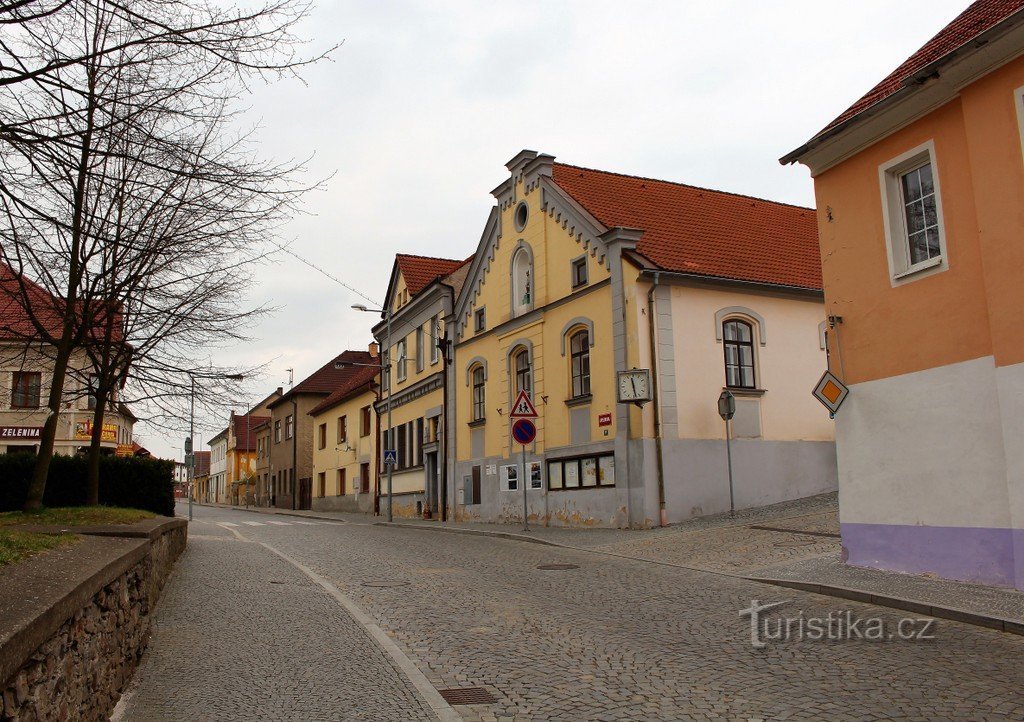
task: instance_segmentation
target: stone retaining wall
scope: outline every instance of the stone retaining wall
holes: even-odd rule
[[[162,518],[124,527],[75,529],[87,535],[81,541],[0,571],[0,681],[0,720],[107,720],[148,643],[152,613],[164,583],[186,544],[187,524],[182,520]]]

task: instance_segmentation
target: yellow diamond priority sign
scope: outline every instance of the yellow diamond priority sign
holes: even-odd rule
[[[822,376],[814,389],[813,394],[820,402],[834,414],[839,408],[845,399],[849,392],[849,388],[830,371],[826,371]]]

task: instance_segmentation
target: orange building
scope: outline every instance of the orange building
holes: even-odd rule
[[[829,345],[831,369],[852,388],[836,419],[842,541],[849,563],[1024,588],[1024,330],[1021,273],[1024,262],[1024,0],[982,0],[975,3],[827,127],[781,161],[808,165],[815,183],[827,313],[830,317]]]

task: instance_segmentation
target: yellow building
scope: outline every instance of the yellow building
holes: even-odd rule
[[[726,387],[737,397],[733,450],[736,508],[767,504],[833,490],[836,478],[832,423],[809,392],[827,365],[823,340],[824,312],[814,210],[663,181],[621,175],[555,163],[553,157],[524,150],[507,164],[509,177],[492,192],[496,199],[455,309],[451,400],[455,419],[451,504],[457,518],[508,521],[522,519],[524,483],[531,521],[547,524],[646,526],[730,509],[724,425],[717,412],[717,397]],[[509,410],[520,389],[530,393],[539,413],[536,441],[527,447],[527,469],[519,469],[521,447],[510,439]]]
[[[377,366],[357,366],[348,380],[308,413],[313,418],[313,474],[312,509],[321,510],[375,512],[378,489],[377,469],[378,447],[378,419],[373,407],[378,397],[380,372]]]
[[[383,321],[373,328],[374,336],[388,352],[388,359],[394,359],[392,372],[393,392],[385,385],[382,399],[375,404],[382,426],[382,449],[393,449],[398,457],[392,472],[392,509],[396,516],[446,516],[445,511],[449,507],[445,443],[444,439],[446,390],[451,367],[447,362],[445,341],[453,308],[468,271],[469,261],[398,254],[396,258],[386,297],[386,307],[391,310],[390,337],[387,322]],[[383,514],[388,502],[387,469],[382,469],[381,500]],[[387,411],[390,405],[391,414],[389,434]]]
[[[246,415],[236,415],[232,410],[226,432],[225,481],[228,503],[237,504],[246,504],[246,495],[250,495],[249,502],[255,504],[257,454],[256,429],[271,420],[269,405],[283,394],[283,389],[279,386],[274,392],[248,410]]]

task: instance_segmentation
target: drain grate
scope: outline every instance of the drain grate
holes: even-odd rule
[[[269,584],[276,584],[281,585],[285,584],[285,582],[276,580],[270,580]]]
[[[409,585],[409,581],[385,580],[380,581],[371,581],[363,582],[361,586],[376,588],[387,588],[400,587]]]
[[[574,564],[556,563],[550,563],[548,564],[542,564],[537,566],[537,569],[544,570],[554,570],[558,571],[563,570],[572,570],[577,569],[580,567]]]
[[[480,687],[470,687],[468,688],[455,688],[438,690],[443,699],[451,705],[494,704],[499,700],[484,688]]]

